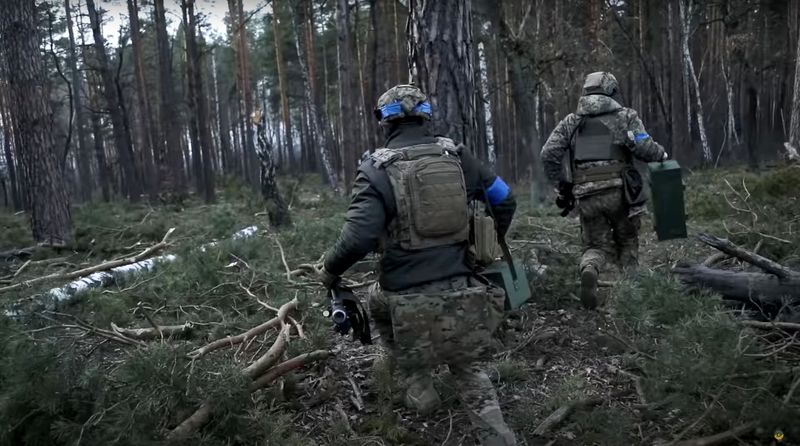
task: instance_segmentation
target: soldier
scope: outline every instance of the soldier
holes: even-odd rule
[[[643,180],[633,165],[634,158],[648,162],[663,160],[668,157],[663,148],[650,137],[634,109],[623,107],[616,78],[610,72],[597,72],[587,75],[576,112],[568,115],[555,128],[543,147],[541,154],[547,178],[559,189],[557,203],[562,207],[566,206],[571,194],[577,202],[580,217],[584,250],[581,262],[581,283],[580,298],[586,308],[598,307],[597,283],[602,264],[612,262],[623,268],[636,268],[638,261],[638,234],[640,226],[639,216],[644,210]],[[567,169],[562,165],[568,159]]]
[[[493,209],[499,237],[505,236],[517,205],[509,187],[461,146],[446,138],[432,136],[427,127],[433,110],[422,91],[413,85],[399,85],[390,89],[379,98],[375,114],[386,137],[384,146],[366,159],[359,167],[344,227],[334,247],[326,255],[319,280],[330,289],[348,268],[371,251],[382,250],[378,283],[370,292],[368,302],[369,312],[388,351],[390,363],[401,378],[405,405],[424,414],[432,412],[441,402],[430,375],[436,366],[445,363],[458,383],[457,390],[482,443],[489,445],[515,445],[515,437],[504,421],[494,388],[486,373],[476,367],[476,362],[491,353],[494,333],[501,322],[504,292],[475,275],[467,255],[469,240],[468,201],[475,199],[483,201]]]

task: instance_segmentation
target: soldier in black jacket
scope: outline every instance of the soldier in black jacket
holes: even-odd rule
[[[415,86],[399,85],[382,94],[375,112],[387,138],[385,144],[360,165],[354,185],[344,227],[335,245],[325,256],[321,281],[330,288],[346,270],[370,252],[381,250],[379,285],[370,292],[369,311],[404,385],[406,405],[423,413],[435,410],[440,400],[431,380],[431,372],[438,364],[447,364],[457,381],[461,399],[467,408],[482,444],[516,445],[515,436],[504,422],[493,386],[486,374],[475,367],[477,360],[486,358],[494,344],[493,335],[501,321],[504,297],[503,290],[484,282],[475,275],[468,256],[469,242],[468,202],[479,199],[491,207],[499,236],[503,238],[509,227],[517,204],[508,185],[466,150],[449,139],[432,135],[427,128],[432,110],[423,93]]]

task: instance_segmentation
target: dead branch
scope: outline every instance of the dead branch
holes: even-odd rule
[[[67,273],[58,273],[47,275],[4,287],[0,288],[0,292],[3,292],[23,287],[27,287],[40,282],[51,280],[67,280],[88,275],[96,272],[108,270],[120,266],[136,263],[147,258],[167,246],[169,237],[176,228],[170,228],[160,242],[146,249],[137,255],[130,257],[107,262],[98,265]]]
[[[800,275],[793,275],[786,279],[782,279],[776,275],[752,272],[739,272],[710,268],[698,265],[679,264],[671,270],[677,276],[681,282],[690,287],[710,289],[720,294],[726,298],[747,303],[756,303],[760,305],[774,305],[781,306],[784,297],[789,296],[797,297],[800,289]]]
[[[203,426],[208,423],[212,414],[212,406],[210,402],[204,402],[192,415],[187,418],[171,431],[167,436],[167,440],[177,440],[186,438],[198,430]]]
[[[188,356],[194,360],[209,353],[222,348],[239,344],[247,341],[262,334],[271,328],[277,327],[282,325],[282,321],[286,319],[287,314],[291,311],[296,310],[299,302],[295,298],[281,306],[276,317],[249,330],[241,334],[220,339],[212,342],[189,353]]]
[[[281,357],[285,351],[288,341],[291,324],[283,322],[282,328],[273,344],[267,352],[243,370],[244,372],[250,379],[254,379],[275,365]]]
[[[675,446],[713,446],[726,443],[733,439],[750,432],[756,428],[756,423],[748,423],[741,426],[731,429],[727,431],[710,436],[692,439],[680,442]]]
[[[790,331],[800,331],[800,323],[782,322],[767,322],[747,320],[740,321],[742,324],[750,327],[764,329],[774,329]]]
[[[318,350],[310,353],[303,354],[282,363],[274,367],[251,384],[250,391],[254,392],[262,388],[267,386],[286,373],[290,371],[311,363],[326,359],[333,354],[326,350]],[[207,400],[192,414],[171,431],[167,436],[167,440],[178,440],[187,438],[203,426],[208,423],[213,412],[213,403]]]
[[[326,359],[334,354],[327,350],[317,350],[312,352],[299,355],[273,367],[254,381],[251,386],[251,392],[269,385],[277,379],[290,371],[304,366],[308,364]]]
[[[14,278],[20,275],[32,262],[31,260],[27,260],[20,268],[16,270],[12,276],[12,278]]]
[[[188,337],[192,332],[194,325],[190,322],[181,325],[161,326],[146,328],[123,328],[118,326],[112,322],[111,327],[112,331],[129,338],[143,341],[161,338],[177,338]]]
[[[782,279],[786,279],[799,274],[769,259],[739,247],[728,240],[711,235],[702,233],[697,236],[702,242],[719,250],[727,254],[738,258],[746,262],[758,267],[767,272],[775,275]]]

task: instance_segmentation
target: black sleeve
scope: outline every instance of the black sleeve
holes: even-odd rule
[[[363,171],[359,171],[353,186],[351,202],[347,211],[343,228],[334,246],[326,255],[324,262],[325,269],[332,274],[341,275],[354,264],[376,249],[385,230],[386,212],[383,195],[370,181],[368,176]]]
[[[500,237],[504,237],[510,227],[516,208],[516,201],[513,193],[504,180],[495,174],[491,168],[476,158],[467,149],[462,149],[461,155],[462,165],[468,190],[468,200],[480,200],[487,204],[495,220],[497,230]]]

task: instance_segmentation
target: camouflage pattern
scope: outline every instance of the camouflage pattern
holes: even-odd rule
[[[387,348],[401,384],[405,390],[404,401],[407,406],[422,413],[429,413],[435,410],[441,402],[432,380],[431,371],[440,364],[446,364],[456,381],[459,398],[467,409],[481,443],[485,445],[515,445],[516,441],[513,433],[504,421],[493,385],[486,374],[474,365],[479,360],[488,359],[498,346],[494,334],[502,321],[504,298],[502,289],[485,285],[474,279],[460,276],[448,280],[438,281],[397,292],[384,291],[376,284],[371,290],[368,304],[370,315],[383,342]]]
[[[621,268],[636,268],[638,261],[638,254],[640,221],[638,215],[629,218],[629,211],[624,202],[622,189],[615,188],[595,194],[583,197],[578,200],[578,207],[580,215],[584,252],[581,259],[581,271],[591,266],[598,272],[602,271],[603,266],[612,263]]]
[[[386,120],[389,121],[406,117],[413,116],[422,117],[426,119],[430,119],[430,115],[425,113],[414,111],[414,108],[421,103],[426,101],[427,97],[417,86],[404,84],[392,87],[380,96],[378,100],[376,110],[384,106],[392,103],[399,102],[401,106],[402,112]]]
[[[567,158],[568,151],[573,147],[575,134],[583,116],[598,116],[610,128],[612,135],[612,143],[627,147],[635,158],[648,162],[661,160],[664,155],[664,149],[650,137],[645,138],[637,143],[632,140],[628,134],[648,134],[636,111],[623,107],[611,97],[598,94],[580,97],[576,112],[565,117],[553,131],[544,146],[541,153],[546,175],[554,187],[564,176],[565,169],[570,167],[563,164]],[[576,186],[573,192],[577,198],[608,189],[622,187],[621,179],[616,179],[585,183]],[[587,168],[616,163],[616,161],[598,161],[577,166],[576,169]]]
[[[606,72],[594,72],[587,75],[583,86],[583,94],[586,95],[602,94],[608,96],[612,96],[618,92],[618,82],[616,78],[613,74]]]

